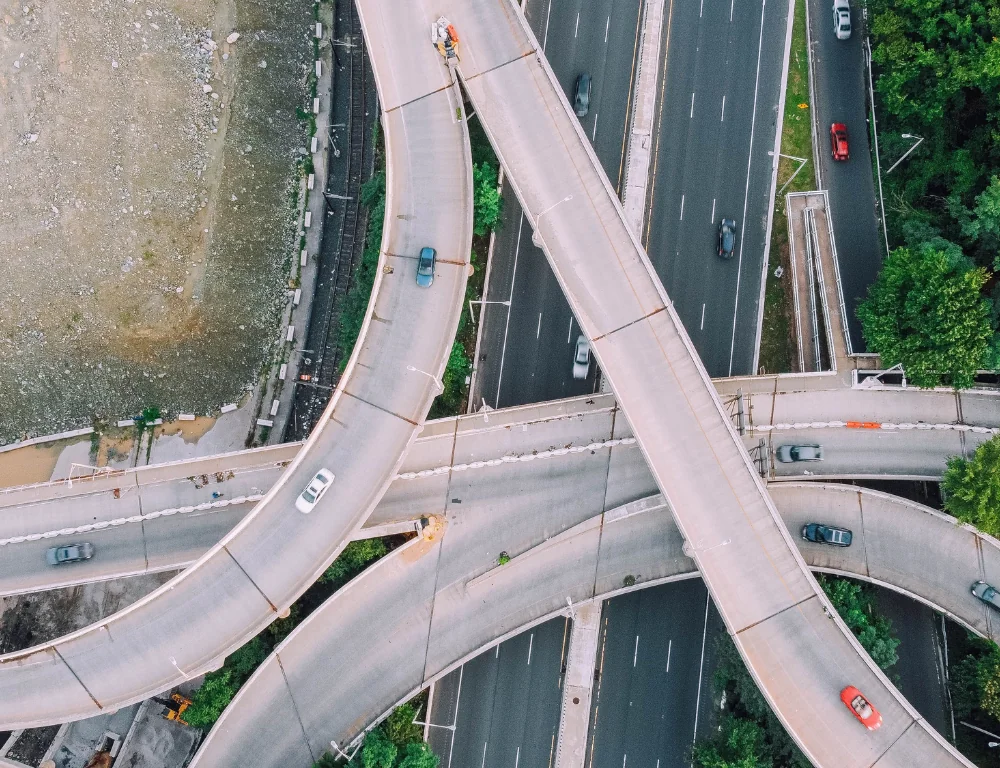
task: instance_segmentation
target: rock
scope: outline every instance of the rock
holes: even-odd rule
[[[206,84],[204,85],[203,86],[203,92],[207,94],[212,93],[213,89],[211,85]]]
[[[211,93],[211,98],[215,99],[219,99],[220,98],[218,93],[214,92]],[[211,87],[209,86],[204,86],[209,88]]]
[[[117,61],[113,59],[111,61],[111,65],[112,69],[117,69],[119,65]]]
[[[267,68],[267,64],[266,60],[261,60],[258,66],[262,69],[266,69]]]
[[[240,38],[241,34],[237,32],[233,32],[226,37],[226,42],[230,44],[234,44]]]

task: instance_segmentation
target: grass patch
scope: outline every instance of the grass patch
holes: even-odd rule
[[[785,213],[784,194],[790,192],[809,191],[817,189],[813,159],[806,24],[804,3],[795,3],[786,97],[781,140],[781,156],[778,167],[777,190],[791,178],[801,163],[786,156],[805,158],[806,163],[775,202],[766,284],[758,372],[775,373],[794,371],[798,364],[794,330],[794,287],[791,276],[788,228]],[[782,278],[775,278],[774,273],[779,264],[784,271]]]

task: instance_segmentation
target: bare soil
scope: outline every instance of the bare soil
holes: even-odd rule
[[[277,325],[288,287],[290,257],[297,245],[296,200],[311,103],[307,83],[312,64],[313,3],[299,0],[0,0],[0,264],[0,442],[87,425],[95,418],[116,420],[156,405],[166,412],[207,412],[251,389],[280,332]],[[242,35],[233,45],[225,41],[232,30]]]

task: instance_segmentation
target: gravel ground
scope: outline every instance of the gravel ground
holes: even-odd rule
[[[279,314],[287,296],[290,256],[296,249],[297,163],[307,144],[308,75],[312,68],[313,3],[303,0],[0,0],[0,255],[4,268],[0,297],[0,443],[124,417],[154,405],[166,412],[206,412],[251,390],[280,335]],[[234,29],[242,35],[231,45],[225,40]]]

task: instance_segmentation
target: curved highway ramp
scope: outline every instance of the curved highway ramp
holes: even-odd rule
[[[307,766],[335,742],[345,747],[396,705],[463,662],[512,635],[567,611],[567,598],[575,605],[643,587],[699,575],[661,495],[653,496],[592,516],[578,505],[509,501],[500,516],[495,507],[484,503],[451,515],[443,536],[434,541],[416,539],[379,562],[335,595],[293,632],[246,684],[197,753],[191,767],[254,763],[255,768]],[[783,518],[811,568],[874,581],[922,601],[982,635],[995,637],[999,629],[995,615],[969,593],[974,580],[1000,580],[1000,543],[937,512],[890,495],[838,485],[788,483],[772,489]],[[845,549],[810,544],[797,537],[802,524],[818,519],[853,529],[854,545]],[[841,704],[834,725],[860,727]],[[513,556],[509,563],[498,567],[495,558],[501,545]],[[839,689],[825,693],[839,705]],[[887,703],[870,693],[879,709]],[[623,586],[630,575],[636,585]],[[925,751],[913,759],[929,759]]]
[[[284,475],[244,521],[186,571],[140,601],[98,624],[41,646],[0,657],[0,731],[57,723],[116,709],[169,688],[220,664],[223,658],[260,631],[314,582],[376,505],[426,416],[451,349],[465,293],[472,233],[471,159],[463,110],[448,73],[439,66],[436,53],[423,41],[411,47],[404,73],[407,88],[381,89],[388,167],[386,211],[379,270],[360,339],[328,407],[307,443]],[[297,512],[293,501],[320,467],[330,467],[337,479],[310,515]],[[437,267],[432,288],[416,286],[416,257],[424,245],[437,249]]]

